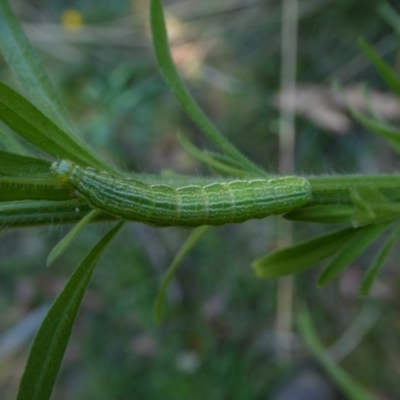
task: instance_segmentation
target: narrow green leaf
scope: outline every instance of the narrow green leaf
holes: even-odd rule
[[[353,210],[353,206],[349,205],[334,204],[332,205],[319,205],[304,207],[295,210],[283,215],[284,218],[289,220],[296,221],[310,222],[328,224],[335,224],[350,223]]]
[[[224,160],[218,159],[211,153],[206,151],[202,151],[198,149],[183,135],[179,133],[178,137],[181,144],[189,154],[210,166],[212,168],[216,171],[230,176],[246,177],[250,174],[239,167],[235,167],[229,164]]]
[[[371,97],[367,83],[363,83],[359,86],[361,86],[362,92],[364,99],[368,112],[372,118],[378,121],[385,123],[385,121],[377,112],[374,108],[373,106]]]
[[[360,285],[358,293],[359,296],[365,296],[369,295],[370,291],[375,280],[382,267],[384,262],[392,249],[399,239],[400,233],[400,227],[397,227],[392,233],[385,243],[382,247],[373,263],[364,276]]]
[[[197,243],[201,238],[210,228],[209,226],[202,226],[192,231],[174,259],[168,269],[165,275],[162,283],[160,287],[155,300],[154,309],[155,318],[158,323],[162,322],[163,315],[163,311],[165,299],[165,294],[168,286],[170,282],[176,273],[177,270],[182,261],[187,254]]]
[[[302,338],[308,349],[319,362],[326,372],[344,393],[346,399],[353,400],[377,400],[374,396],[370,395],[365,389],[352,378],[332,360],[324,349],[319,340],[312,324],[310,315],[306,307],[304,305],[297,314],[297,324]]]
[[[220,150],[239,162],[246,171],[259,175],[264,176],[264,172],[256,166],[233,146],[229,141],[224,138],[213,124],[199,107],[184,85],[173,62],[170,52],[162,5],[161,0],[151,0],[150,11],[150,18],[153,40],[153,44],[158,64],[166,82],[186,112],[206,135],[213,141]]]
[[[79,232],[100,213],[98,210],[92,210],[74,226],[71,230],[52,250],[48,256],[47,261],[47,266],[50,266],[66,249]]]
[[[62,291],[53,304],[42,324],[34,340],[20,386],[17,400],[45,400],[49,399],[58,374],[62,359],[84,294],[96,265],[107,246],[123,225],[121,221],[105,235],[89,253],[75,271]]]
[[[360,123],[368,129],[375,133],[389,140],[392,146],[396,151],[400,153],[400,130],[388,124],[365,116],[351,107],[348,108],[352,116]]]
[[[204,151],[204,152],[215,160],[227,166],[232,167],[239,170],[243,173],[241,165],[237,162],[237,161],[226,155],[221,153],[218,153],[210,151]]]
[[[356,120],[365,127],[375,133],[387,139],[395,150],[400,153],[400,130],[376,118],[370,118],[364,115],[358,111],[347,102],[347,108],[354,119]],[[340,93],[346,101],[346,97],[339,83],[334,81],[333,89]]]
[[[24,33],[18,20],[13,13],[9,5],[7,0],[0,0],[0,47],[10,67],[28,96],[35,105],[49,118],[53,120],[64,130],[71,133],[72,127],[68,116],[51,83],[44,69],[38,56]]]
[[[66,200],[71,199],[76,196],[70,188],[55,186],[53,181],[49,181],[46,185],[46,181],[42,180],[23,178],[15,178],[1,177],[0,175],[0,202],[16,200]]]
[[[382,2],[378,4],[377,9],[381,16],[385,19],[387,23],[389,23],[399,36],[400,36],[400,16],[394,8],[390,6],[387,2]]]
[[[115,173],[113,169],[97,157],[87,151],[87,146],[81,143],[62,130],[42,113],[38,109],[12,89],[0,82],[0,119],[18,134],[38,148],[51,155],[58,158],[65,158],[85,166],[87,165],[102,170],[106,170],[110,172]]]
[[[370,225],[360,230],[351,238],[346,243],[335,256],[333,259],[323,271],[318,280],[318,285],[322,286],[328,283],[334,278],[347,266],[376,239],[389,227],[390,223],[380,223],[382,224]]]
[[[351,199],[354,205],[354,211],[352,217],[353,226],[357,227],[361,227],[369,224],[382,222],[400,217],[400,204],[396,203],[390,201],[377,190],[370,187],[366,187],[364,188],[350,190]]]
[[[42,225],[73,224],[78,222],[92,210],[88,204],[82,204],[82,200],[48,201],[27,200],[21,201],[0,202],[0,226],[4,228],[17,227],[37,226]],[[106,213],[100,213],[93,221],[112,221],[116,218]]]
[[[308,268],[332,255],[344,245],[362,229],[347,228],[342,230],[337,231],[303,242],[291,247],[275,251],[264,256],[254,261],[252,265],[257,275],[263,278],[274,278],[299,272]]]
[[[84,142],[76,133],[71,123],[67,113],[50,81],[40,60],[23,31],[18,20],[13,13],[9,5],[7,0],[0,0],[0,46],[10,67],[19,81],[26,94],[35,105],[58,129],[64,135],[58,136],[53,128],[50,134],[56,142],[60,142],[61,146],[67,145],[67,142],[73,143],[72,150],[69,145],[65,150],[73,155],[75,151],[78,158],[70,157],[63,152],[55,154],[50,152],[48,153],[55,156],[68,158],[77,162],[111,172],[120,173],[108,165],[93,151]],[[39,142],[40,149],[40,138],[38,138]]]
[[[2,149],[13,153],[27,155],[29,154],[29,150],[25,147],[17,140],[17,136],[2,122],[0,122],[0,146]]]
[[[360,38],[358,41],[359,46],[374,65],[378,71],[380,75],[387,85],[400,97],[400,79],[394,71],[382,58],[364,39]]]
[[[51,162],[41,159],[8,152],[0,151],[0,175],[15,176],[23,176],[31,178],[39,178],[37,179],[49,178],[50,174],[50,170]]]

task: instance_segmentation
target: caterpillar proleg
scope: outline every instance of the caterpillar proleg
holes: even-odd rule
[[[193,227],[204,225],[219,225],[243,222],[249,219],[257,219],[266,217],[273,214],[280,214],[288,212],[305,204],[311,199],[311,185],[305,178],[291,176],[287,177],[268,179],[236,179],[201,185],[193,184],[176,188],[163,184],[148,184],[132,179],[117,178],[105,172],[100,172],[90,168],[83,168],[69,161],[62,160],[53,163],[51,168],[60,181],[73,187],[78,195],[84,198],[93,207],[120,218],[162,227],[170,226]]]

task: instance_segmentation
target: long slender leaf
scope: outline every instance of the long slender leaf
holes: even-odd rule
[[[46,264],[49,266],[63,253],[72,241],[83,228],[98,215],[101,213],[97,210],[92,210],[75,225],[63,239],[59,242],[57,244],[52,250],[48,256]]]
[[[263,278],[274,278],[285,275],[296,273],[311,267],[318,262],[323,260],[335,253],[353,237],[363,228],[356,229],[352,228],[347,228],[303,242],[291,247],[275,251],[264,256],[254,261],[252,265],[257,275]]]
[[[0,122],[0,147],[4,150],[10,152],[19,154],[26,155],[30,154],[30,151],[20,143],[17,139],[17,137],[4,123]]]
[[[382,247],[373,263],[364,276],[361,282],[358,293],[359,296],[364,296],[368,295],[376,278],[382,267],[384,262],[392,249],[399,239],[400,233],[400,226],[396,229],[395,229]]]
[[[389,141],[395,150],[400,153],[400,130],[388,124],[365,116],[351,107],[349,107],[349,111],[354,118],[368,129],[377,134],[389,140]]]
[[[45,160],[37,158],[25,156],[18,154],[0,151],[0,175],[15,176],[23,176],[31,178],[49,178],[50,174],[50,169],[51,163]]]
[[[68,200],[74,198],[75,196],[70,188],[64,187],[59,187],[54,185],[54,182],[50,181],[46,185],[46,181],[33,179],[21,178],[9,178],[0,176],[0,202],[16,200]]]
[[[384,307],[384,304],[372,300],[363,302],[361,309],[354,318],[352,318],[350,325],[346,327],[346,328],[327,350],[327,352],[334,362],[339,362],[349,356],[351,353],[362,345],[363,340],[367,335],[376,323],[381,315]]]
[[[367,117],[350,105],[350,103],[347,103],[347,108],[351,114],[353,118],[368,129],[377,134],[387,139],[395,150],[400,153],[400,130],[393,126],[386,123],[380,119]],[[346,97],[339,83],[334,81],[333,87],[346,101]]]
[[[378,4],[377,9],[378,11],[381,15],[391,26],[396,32],[400,37],[400,16],[397,11],[386,2],[382,2]]]
[[[43,67],[39,58],[22,30],[19,22],[11,10],[7,0],[0,0],[0,46],[8,63],[30,99],[48,120],[53,121],[50,134],[54,141],[59,143],[70,156],[64,152],[48,153],[58,157],[65,157],[83,164],[118,174],[120,174],[117,170],[106,163],[77,135],[64,108]],[[40,148],[40,139],[38,136],[39,143],[34,144]],[[77,158],[73,157],[75,152]],[[49,150],[41,148],[45,151]]]
[[[170,52],[162,5],[161,0],[151,0],[150,11],[150,18],[153,40],[153,45],[158,63],[165,80],[186,112],[200,128],[218,147],[223,152],[239,162],[247,172],[263,176],[264,172],[256,166],[236,149],[231,143],[224,138],[213,124],[199,107],[184,85],[173,62]]]
[[[231,176],[246,177],[250,174],[237,166],[233,166],[225,161],[219,160],[215,157],[211,153],[206,151],[202,151],[196,148],[186,137],[179,133],[178,137],[180,142],[187,152],[196,158],[202,161],[218,172],[224,174]]]
[[[0,46],[7,62],[24,89],[26,93],[31,100],[46,116],[54,121],[64,130],[71,134],[72,126],[65,110],[44,69],[38,56],[23,31],[19,22],[13,13],[9,5],[7,0],[0,0]]]
[[[69,224],[76,223],[91,211],[89,204],[82,204],[81,200],[51,201],[24,200],[20,201],[0,202],[0,226],[4,228],[33,226],[57,224]],[[116,218],[106,213],[99,213],[93,221],[112,221]]]
[[[177,270],[183,259],[186,255],[197,243],[201,238],[210,228],[209,226],[202,226],[193,230],[181,248],[168,269],[166,273],[157,295],[154,306],[154,310],[156,321],[159,323],[161,323],[163,315],[163,310],[165,298],[165,294],[168,286],[170,282],[176,273]]]
[[[345,205],[336,204],[332,205],[314,205],[316,206],[303,207],[285,214],[283,217],[288,220],[310,222],[328,224],[337,224],[350,223],[354,207],[350,205]]]
[[[49,399],[58,374],[62,359],[84,294],[94,270],[101,256],[109,243],[123,226],[123,222],[120,222],[105,235],[89,253],[73,274],[63,290],[57,298],[49,311],[34,340],[20,386],[17,400],[45,400]]]
[[[377,400],[374,396],[370,395],[364,388],[353,379],[341,368],[332,360],[322,346],[317,336],[311,321],[310,315],[305,305],[297,315],[297,321],[300,333],[308,349],[319,362],[327,373],[345,394],[346,399],[353,400]]]
[[[379,121],[384,123],[385,121],[383,117],[376,111],[372,103],[371,95],[370,94],[368,84],[364,83],[360,85],[360,86],[365,104],[368,112],[375,120]]]
[[[360,38],[357,43],[369,59],[374,65],[382,78],[391,89],[400,97],[400,79],[398,75],[394,71],[382,58],[364,39]]]
[[[381,223],[383,224],[370,225],[359,231],[345,244],[335,256],[334,258],[322,272],[318,280],[318,284],[321,286],[326,284],[334,278],[360,254],[389,227],[390,223]]]
[[[76,162],[83,165],[88,165],[101,170],[106,170],[115,173],[113,169],[97,157],[87,151],[87,147],[62,130],[22,96],[4,84],[0,82],[0,119],[18,134],[38,148],[51,155],[58,158],[65,158]]]

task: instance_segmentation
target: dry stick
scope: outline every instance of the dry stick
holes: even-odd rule
[[[282,7],[281,52],[281,91],[287,91],[293,94],[287,103],[283,104],[283,96],[281,96],[279,134],[279,172],[283,174],[292,174],[294,170],[295,119],[296,100],[295,96],[297,53],[298,6],[298,0],[283,0]],[[281,363],[287,363],[291,361],[291,356],[293,321],[293,306],[294,286],[292,277],[281,278],[278,283],[277,300],[277,360]],[[281,220],[277,236],[278,247],[282,247],[291,246],[293,239],[292,226],[291,221]]]

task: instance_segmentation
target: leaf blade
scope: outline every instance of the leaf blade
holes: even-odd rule
[[[371,225],[359,230],[356,235],[349,239],[346,243],[335,256],[333,260],[325,267],[318,280],[318,285],[323,286],[332,280],[362,252],[388,228],[391,222],[386,223]]]
[[[380,250],[372,265],[367,271],[362,280],[359,287],[358,294],[360,296],[367,296],[370,292],[378,274],[383,266],[383,264],[393,247],[399,239],[400,233],[400,226],[396,229],[395,229]]]
[[[41,159],[13,153],[8,152],[0,151],[0,175],[15,176],[15,177],[22,176],[33,178],[41,179],[45,178],[49,178],[50,174],[50,170],[51,162]]]
[[[333,205],[318,205],[302,207],[290,212],[283,215],[284,218],[293,221],[312,222],[317,223],[330,224],[334,224],[351,223],[351,216],[353,212],[353,206],[349,205],[335,204]]]
[[[36,226],[56,224],[70,224],[79,222],[87,213],[91,211],[91,207],[87,204],[83,203],[79,200],[74,200],[54,201],[30,200],[18,201],[0,202],[0,226],[5,228],[20,227]],[[95,218],[94,222],[105,221],[114,221],[115,217],[105,213],[101,213]]]
[[[163,310],[165,299],[165,294],[169,284],[172,279],[176,273],[177,270],[182,261],[187,254],[197,243],[206,233],[210,228],[210,226],[202,226],[192,231],[168,268],[163,280],[158,291],[154,304],[154,313],[157,323],[161,323],[163,316]]]
[[[76,197],[70,189],[71,188],[56,186],[53,181],[47,181],[24,178],[16,178],[0,177],[0,203],[5,201],[36,200],[68,200]]]
[[[362,37],[358,41],[359,46],[367,57],[372,62],[379,73],[381,77],[390,88],[400,97],[400,79],[394,71],[381,57]]]
[[[275,251],[257,259],[252,264],[252,266],[258,276],[262,278],[274,278],[302,271],[325,259],[333,254],[359,231],[355,228],[346,228],[335,232],[320,236],[307,241],[302,242],[294,246]]]
[[[214,169],[220,173],[224,173],[229,176],[248,177],[250,173],[243,171],[243,170],[228,164],[226,161],[218,160],[214,155],[209,152],[200,150],[193,145],[185,136],[179,133],[177,138],[186,151],[194,157],[203,162],[207,164],[210,168]]]
[[[206,136],[216,144],[223,152],[239,162],[246,171],[262,176],[266,174],[241,153],[227,140],[222,135],[199,107],[184,85],[180,77],[173,61],[170,53],[166,28],[162,4],[161,0],[151,0],[150,9],[150,18],[153,41],[153,46],[159,67],[165,80],[183,108],[192,119],[200,128]]]
[[[13,13],[9,5],[7,0],[0,0],[0,46],[8,64],[30,98],[42,111],[46,115],[51,119],[55,120],[64,130],[72,131],[72,126],[66,111],[63,106],[50,80],[43,67],[39,58],[22,29],[18,20]]]
[[[353,108],[349,106],[347,106],[352,116],[360,123],[368,129],[377,134],[387,139],[391,144],[394,149],[398,152],[400,152],[400,130],[395,127],[383,122],[367,117]]]
[[[46,265],[49,266],[62,254],[81,230],[91,221],[101,213],[97,210],[92,210],[86,215],[69,231],[67,235],[62,238],[54,247],[49,254],[47,258]]]
[[[95,267],[106,247],[122,227],[124,222],[120,222],[107,232],[105,236],[96,244],[72,275],[65,287],[53,304],[42,324],[34,340],[20,385],[17,400],[46,400],[50,398],[51,394],[72,329],[82,299]]]
[[[35,146],[45,152],[57,158],[64,158],[72,160],[85,166],[91,166],[100,170],[105,170],[115,174],[115,170],[109,166],[92,152],[88,148],[82,141],[77,140],[68,133],[59,128],[54,122],[47,117],[32,104],[19,94],[0,81],[0,119],[18,134]]]
[[[376,398],[368,393],[365,388],[360,385],[332,360],[324,349],[319,340],[312,324],[310,314],[306,307],[304,305],[301,310],[297,314],[297,323],[302,339],[311,353],[319,362],[327,373],[344,393],[348,399],[355,400],[377,400]]]

